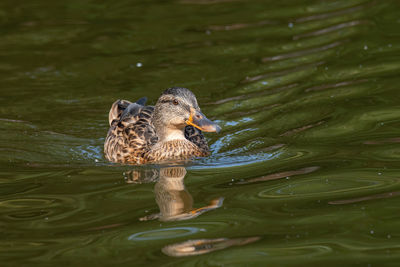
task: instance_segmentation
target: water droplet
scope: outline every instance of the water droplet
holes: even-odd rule
[[[263,81],[262,83],[263,85],[267,85],[269,83],[267,81]]]
[[[136,67],[142,67],[142,63],[141,62],[137,62],[139,63],[136,63]]]
[[[390,233],[389,235],[388,233],[387,238],[390,239],[391,237]]]
[[[368,50],[368,46],[366,45],[364,45],[364,50]]]
[[[293,28],[293,23],[291,21],[288,25],[289,28]]]
[[[371,230],[370,233],[373,234],[374,234],[374,230]]]

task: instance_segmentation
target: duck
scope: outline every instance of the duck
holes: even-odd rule
[[[181,87],[172,87],[165,90],[161,95],[154,106],[146,105],[147,98],[144,97],[133,103],[127,100],[118,100],[113,103],[109,112],[109,123],[110,127],[107,134],[104,145],[104,155],[107,160],[114,163],[133,164],[161,163],[175,161],[186,161],[198,157],[205,157],[210,155],[210,150],[207,142],[202,132],[214,132],[219,133],[221,129],[219,125],[209,119],[202,113],[195,96],[189,89]]]

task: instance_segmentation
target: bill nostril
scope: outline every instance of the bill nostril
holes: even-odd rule
[[[201,119],[202,117],[202,116],[197,114],[197,115],[194,116],[198,119]]]

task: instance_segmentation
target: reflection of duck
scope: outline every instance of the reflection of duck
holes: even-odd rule
[[[207,239],[189,240],[184,242],[168,245],[162,248],[162,252],[169,256],[178,257],[199,255],[207,253],[214,251],[224,249],[233,246],[239,246],[249,244],[260,240],[260,237],[254,236],[255,237],[233,238],[234,239],[223,238]]]
[[[223,197],[212,200],[209,205],[201,208],[193,209],[193,199],[189,192],[186,189],[184,185],[184,178],[186,174],[186,171],[184,167],[169,167],[167,168],[162,168],[159,173],[159,179],[154,188],[157,203],[160,209],[160,213],[149,215],[139,219],[143,221],[147,220],[158,219],[162,221],[173,221],[190,219],[196,217],[205,212],[221,207],[223,202]],[[150,180],[145,175],[151,173],[138,170],[133,170],[128,173],[127,181],[135,183],[139,183],[153,180],[154,175],[152,175]]]
[[[160,162],[170,160],[185,160],[197,156],[207,156],[209,153],[209,148],[201,131],[212,132],[219,132],[220,128],[217,124],[209,120],[201,113],[195,96],[189,89],[175,87],[165,90],[156,103],[155,107],[149,106],[145,106],[146,98],[141,99],[135,103],[124,100],[118,100],[113,104],[109,113],[109,118],[110,128],[104,146],[105,157],[109,160],[115,162],[141,164],[151,162]]]

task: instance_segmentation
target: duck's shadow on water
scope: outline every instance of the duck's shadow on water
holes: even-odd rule
[[[221,197],[214,199],[206,206],[198,208],[193,208],[193,199],[190,193],[186,188],[184,184],[184,179],[186,175],[186,169],[183,167],[172,167],[162,167],[159,169],[154,168],[130,170],[124,173],[126,183],[134,183],[138,184],[156,182],[155,185],[154,190],[156,202],[161,212],[141,217],[140,220],[145,221],[157,219],[161,221],[176,221],[192,219],[208,211],[216,209],[222,206],[223,202],[223,197]]]

